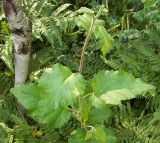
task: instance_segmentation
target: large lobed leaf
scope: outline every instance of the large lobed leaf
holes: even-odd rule
[[[12,89],[12,93],[16,96],[18,100],[25,108],[29,110],[31,116],[36,118],[38,119],[40,123],[45,123],[53,127],[60,127],[69,120],[71,113],[66,109],[68,105],[71,105],[75,103],[77,97],[84,94],[86,86],[86,85],[85,81],[81,75],[72,73],[68,68],[63,66],[59,64],[55,64],[52,68],[46,69],[39,80],[37,80],[37,83],[32,83],[22,86],[16,87]]]
[[[134,78],[133,76],[128,74],[128,73],[120,71],[101,71],[97,74],[96,74],[92,80],[92,86],[94,97],[94,102],[98,104],[100,102],[101,101],[107,104],[116,104],[114,105],[120,104],[122,100],[126,100],[134,98],[138,95],[143,94],[144,94],[149,91],[153,96],[154,94],[155,88],[154,86],[143,82],[142,80]],[[98,100],[100,99],[100,101]]]
[[[69,105],[73,105],[76,101],[77,97],[84,95],[88,86],[83,78],[80,74],[75,74],[71,72],[68,68],[63,66],[59,64],[54,64],[53,68],[49,68],[45,70],[40,79],[37,80],[36,83],[30,83],[22,86],[18,86],[12,89],[12,93],[16,96],[18,100],[29,112],[31,116],[39,120],[40,123],[44,123],[50,126],[56,128],[60,127],[70,119],[71,114],[67,108]],[[95,75],[91,82],[91,86],[93,91],[91,101],[85,100],[83,103],[82,112],[83,110],[82,119],[83,123],[87,122],[91,124],[101,124],[105,120],[110,117],[110,111],[103,104],[111,104],[115,105],[120,104],[122,100],[126,100],[134,98],[138,95],[143,94],[149,91],[154,96],[155,87],[153,85],[147,84],[140,80],[133,77],[133,76],[121,71],[101,71]]]

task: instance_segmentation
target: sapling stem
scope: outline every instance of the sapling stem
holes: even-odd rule
[[[96,19],[100,16],[101,12],[101,8],[100,8],[97,14],[95,15],[97,16],[93,16],[93,17],[90,28],[84,42],[82,49],[81,57],[80,62],[79,73],[82,74],[84,59],[85,52],[87,49],[88,43],[91,37],[93,30],[94,24],[95,26]]]
[[[101,8],[100,8],[97,14],[96,15],[95,17],[94,15],[91,23],[91,25],[88,32],[83,45],[82,50],[80,62],[79,73],[82,74],[84,59],[85,51],[86,51],[88,43],[91,37],[93,30],[96,20],[101,14]],[[83,104],[82,106],[83,100],[85,98],[81,98],[81,96],[79,96],[79,103],[80,113],[80,117],[81,127],[83,127],[82,117],[83,115]]]

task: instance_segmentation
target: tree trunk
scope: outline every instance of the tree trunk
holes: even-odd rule
[[[28,69],[30,53],[31,39],[32,30],[31,23],[27,18],[23,12],[20,5],[20,0],[3,0],[3,6],[5,17],[7,20],[9,24],[10,29],[12,34],[14,45],[14,54],[15,72],[15,86],[21,85],[24,84],[28,74]]]
[[[14,43],[14,53],[15,71],[15,85],[19,85],[24,84],[27,77],[28,71],[28,66],[30,54],[31,35],[32,33],[31,23],[25,16],[25,15],[21,9],[21,7],[19,1],[20,0],[3,0],[3,7],[6,19],[8,20],[9,26],[10,27]]]

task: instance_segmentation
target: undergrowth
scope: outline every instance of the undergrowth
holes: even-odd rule
[[[75,19],[77,9],[83,6],[90,8],[97,12],[101,4],[104,4],[109,10],[108,16],[102,15],[100,18],[105,21],[105,27],[114,39],[111,47],[106,56],[102,56],[98,44],[98,40],[93,37],[92,36],[85,54],[83,69],[82,73],[85,79],[89,79],[93,78],[94,74],[103,69],[108,71],[109,69],[116,70],[125,71],[146,82],[156,86],[156,90],[157,92],[155,97],[140,97],[129,101],[125,101],[119,106],[111,106],[112,116],[104,124],[105,126],[110,128],[115,133],[119,143],[158,143],[160,139],[159,125],[160,125],[160,101],[159,97],[160,87],[159,75],[160,69],[160,59],[159,54],[160,46],[159,38],[160,34],[160,18],[159,16],[160,0],[153,0],[145,1],[144,3],[138,0],[134,2],[123,0],[96,1],[92,0],[84,1],[75,0],[77,2],[67,1],[73,5],[68,4],[64,4],[64,1],[58,1],[30,0],[23,3],[23,8],[24,12],[27,12],[27,16],[33,21],[33,31],[32,52],[30,61],[29,80],[34,82],[38,79],[45,69],[53,65],[58,62],[70,68],[72,72],[78,72],[81,50],[85,36],[84,30],[78,28],[74,21]],[[68,123],[59,129],[49,129],[36,121],[32,121],[30,122],[23,118],[20,113],[16,110],[15,97],[9,92],[13,85],[14,74],[12,60],[12,43],[9,29],[6,21],[1,13],[0,44],[0,113],[0,142],[15,142],[19,143],[32,142],[30,143],[43,142],[64,143],[68,141],[72,132],[79,126],[78,122],[73,118],[70,119]]]

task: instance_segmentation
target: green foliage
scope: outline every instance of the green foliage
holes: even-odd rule
[[[107,105],[107,107],[104,105],[93,105],[96,107],[92,107],[92,108],[89,113],[88,116],[88,121],[90,125],[100,124],[104,121],[109,119],[111,116],[111,111],[109,107]],[[84,107],[85,109],[85,106]]]
[[[75,142],[80,143],[84,143],[85,141],[85,137],[84,139],[85,135],[85,131],[82,129],[80,128],[78,129],[72,133],[72,137],[69,139],[69,143],[74,143]]]
[[[63,45],[62,38],[62,34],[69,34],[74,30],[75,26],[81,27],[86,30],[90,30],[91,22],[94,18],[95,17],[96,19],[93,29],[93,32],[96,38],[99,42],[100,44],[100,48],[104,56],[106,54],[111,45],[112,38],[111,37],[107,32],[104,27],[104,21],[98,19],[94,16],[94,12],[90,9],[86,8],[83,7],[78,10],[74,12],[69,9],[67,9],[73,5],[69,4],[64,4],[56,8],[56,6],[51,3],[48,2],[48,3],[44,0],[42,0],[38,2],[34,0],[32,0],[27,2],[23,2],[23,6],[24,10],[31,19],[33,24],[33,35],[34,37],[42,40],[42,36],[46,37],[53,47],[56,45],[57,48],[57,44],[62,47]],[[104,8],[100,8],[99,15],[98,13],[99,16],[103,13],[107,12]],[[84,14],[82,15],[78,15],[82,13]],[[34,3],[35,5],[32,4]]]
[[[69,105],[73,105],[76,100],[76,97],[84,94],[85,90],[85,82],[81,76],[77,74],[73,74],[66,68],[61,65],[57,64],[50,69],[45,70],[45,74],[44,72],[42,76],[37,82],[37,85],[33,84],[26,85],[23,87],[17,87],[13,90],[13,94],[14,93],[18,99],[18,100],[24,107],[30,111],[30,115],[34,117],[38,118],[39,122],[43,123],[47,123],[49,126],[54,127],[60,127],[69,120],[69,119],[71,115],[69,111],[65,108]],[[25,98],[26,100],[23,99]]]
[[[101,100],[107,104],[116,104],[114,105],[121,104],[119,103],[123,100],[131,99],[136,97],[136,95],[139,95],[148,91],[150,91],[152,95],[155,95],[154,90],[155,92],[155,90],[154,86],[144,83],[139,79],[136,79],[132,76],[127,74],[127,73],[115,71],[116,72],[108,71],[102,71],[95,75],[92,81],[92,87],[95,97],[99,97]]]
[[[85,55],[84,64],[83,74],[85,78],[90,79],[92,78],[94,74],[95,74],[99,71],[102,70],[107,69],[107,67],[103,60],[100,56],[99,52],[95,51],[90,53],[89,53]]]
[[[99,42],[99,47],[101,50],[104,56],[105,56],[108,51],[108,49],[109,49],[111,45],[111,41],[113,40],[109,34],[104,27],[104,22],[103,20],[99,20],[98,17],[103,14],[101,13],[107,12],[107,10],[103,8],[105,7],[100,8],[100,9],[97,14],[98,15],[94,15],[94,11],[90,10],[91,9],[83,8],[83,7],[76,12],[81,13],[83,13],[83,15],[79,15],[76,19],[76,22],[78,26],[83,28],[84,29],[85,29],[88,33],[91,28],[92,28],[92,32],[96,38]]]
[[[2,123],[0,123],[0,131],[1,135],[0,137],[0,141],[5,143],[6,141],[6,143],[10,142],[19,143],[30,142],[35,143],[42,142],[37,140],[39,139],[34,137],[34,133],[36,132],[36,127],[30,126],[29,126],[25,123],[24,123],[22,119],[15,117],[17,118],[15,119],[20,121],[20,125],[16,125],[12,128],[9,128],[6,124]],[[11,117],[15,118],[14,116]]]
[[[117,36],[117,41],[114,46],[115,47],[114,52],[114,53],[110,55],[110,60],[106,61],[108,65],[115,69],[122,69],[126,71],[131,73],[137,77],[141,77],[144,81],[147,81],[152,83],[158,87],[157,90],[159,91],[159,68],[159,39],[158,41],[159,33],[159,28],[156,26],[159,25],[160,20],[158,14],[159,16],[159,9],[158,11],[159,2],[157,1],[153,1],[153,3],[151,7],[146,5],[144,9],[135,13],[130,21],[135,23],[138,22],[138,24],[134,24],[131,29],[122,31],[118,31],[115,35]],[[151,14],[154,10],[155,14]],[[154,4],[156,3],[157,5]],[[151,16],[146,16],[149,15]]]
[[[159,126],[159,125],[158,121],[160,120],[153,119],[152,113],[147,115],[145,115],[145,110],[143,106],[141,113],[140,111],[140,115],[137,115],[137,111],[131,107],[130,103],[127,103],[127,105],[116,108],[114,108],[114,118],[115,126],[117,126],[117,130],[118,142],[122,143],[125,142],[143,142],[141,143],[151,142],[155,143],[158,142],[159,136],[160,135],[158,130]],[[141,102],[144,101],[144,99],[142,99]],[[158,117],[157,114],[156,116]]]
[[[78,120],[80,125],[86,128],[91,128],[91,130],[89,129],[84,134],[84,129],[77,130],[75,134],[71,138],[68,142],[73,142],[77,140],[80,142],[86,142],[86,143],[91,141],[96,142],[104,142],[109,141],[107,136],[110,136],[110,134],[105,134],[105,128],[97,127],[97,125],[101,125],[111,115],[110,110],[106,108],[105,104],[120,104],[122,100],[126,100],[134,98],[138,95],[150,91],[154,94],[155,87],[151,85],[144,83],[139,79],[135,79],[134,77],[123,72],[101,71],[92,78],[91,82],[91,87],[87,85],[87,81],[85,81],[81,75],[77,74],[73,74],[68,68],[63,66],[59,64],[56,64],[51,68],[46,69],[40,78],[36,80],[36,83],[32,83],[21,86],[14,87],[11,92],[16,96],[18,100],[25,108],[29,110],[29,114],[34,118],[38,120],[40,123],[48,125],[48,127],[59,128],[63,126],[71,117],[71,115]],[[117,141],[112,136],[112,132],[111,132],[111,137],[109,137],[113,142]],[[105,113],[97,118],[96,116],[101,113]],[[89,126],[88,123],[92,123]],[[111,99],[111,95],[113,96]],[[97,114],[95,113],[100,112]]]
[[[146,99],[144,102],[144,99],[138,99],[133,101],[126,106],[122,109],[119,109],[116,113],[114,109],[115,120],[118,123],[115,123],[116,129],[118,129],[117,133],[119,142],[150,142],[157,143],[159,138],[159,133],[157,129],[159,125],[159,121],[157,119],[159,115],[159,83],[159,40],[158,41],[159,35],[159,4],[159,0],[155,1],[144,1],[144,9],[134,12],[129,18],[129,29],[126,28],[125,30],[121,29],[121,25],[118,27],[113,27],[112,32],[115,38],[114,47],[110,53],[109,59],[105,60],[106,64],[111,66],[113,69],[124,70],[132,74],[137,77],[141,77],[145,81],[151,83],[157,87],[158,95],[152,98]],[[119,20],[118,22],[114,25],[118,25]],[[155,122],[150,122],[155,119]]]
[[[6,76],[8,75],[4,73],[0,73],[0,85],[1,83],[0,90],[0,112],[1,110],[0,115],[0,121],[2,122],[6,122],[4,121],[8,122],[12,120],[10,116],[11,113],[14,112],[15,112],[14,100],[13,96],[12,96],[9,94],[11,86],[12,88],[13,86],[13,84],[12,77]]]
[[[0,37],[1,41],[0,52],[0,68],[0,142],[23,142],[40,143],[48,142],[53,143],[80,142],[84,143],[91,142],[127,143],[136,142],[148,143],[149,142],[158,143],[160,138],[159,127],[160,107],[159,96],[152,97],[148,96],[138,96],[143,95],[148,91],[153,95],[155,89],[154,84],[159,95],[160,88],[159,75],[159,44],[159,24],[159,8],[160,0],[137,0],[133,1],[129,0],[105,0],[101,1],[89,0],[64,0],[57,1],[55,0],[28,0],[22,2],[23,10],[33,23],[33,39],[30,63],[29,80],[31,81],[22,87],[16,87],[13,91],[20,101],[29,111],[29,115],[34,118],[36,122],[33,128],[32,123],[26,124],[26,122],[16,110],[14,96],[10,95],[9,90],[13,85],[12,70],[13,72],[12,55],[12,43],[8,26],[2,14],[0,18],[1,22]],[[83,76],[71,72],[78,72],[81,53],[81,49],[85,37],[90,29],[93,19],[96,19],[93,28],[92,34],[85,54],[83,70]],[[141,78],[149,84],[144,83],[141,79],[136,79],[128,73],[130,73],[136,77]],[[109,69],[119,70],[121,71],[108,71]],[[101,7],[100,15],[96,16]],[[99,56],[101,51],[103,53],[103,57]],[[105,9],[100,6],[104,4]],[[58,62],[62,64],[53,65]],[[106,60],[104,56],[107,52]],[[61,65],[67,66],[67,68]]]
[[[32,21],[33,25],[32,24],[33,30],[33,35],[37,40],[37,38],[43,41],[43,37],[45,36],[50,43],[51,43],[52,47],[58,47],[54,45],[57,44],[60,46],[62,46],[62,33],[68,34],[69,33],[70,33],[75,26],[74,21],[73,22],[75,13],[68,9],[71,5],[72,4],[67,4],[67,3],[57,7],[57,6],[52,3],[47,1],[48,0],[39,0],[41,1],[34,0],[30,0],[28,1],[24,1],[22,2],[23,10]]]
[[[13,64],[12,60],[13,58],[12,54],[13,56],[12,51],[13,43],[11,38],[10,33],[8,26],[8,25],[5,21],[1,20],[0,23],[0,60],[1,58],[4,62],[13,73]]]
[[[95,143],[99,142],[103,143],[108,142],[112,143],[116,143],[116,138],[112,132],[111,130],[108,130],[104,128],[100,127],[95,127],[97,128],[93,128],[87,131],[87,133],[84,133],[86,132],[82,129],[78,129],[75,131],[73,133],[70,139],[69,138],[69,143],[85,143],[83,142],[88,143],[90,142]]]

